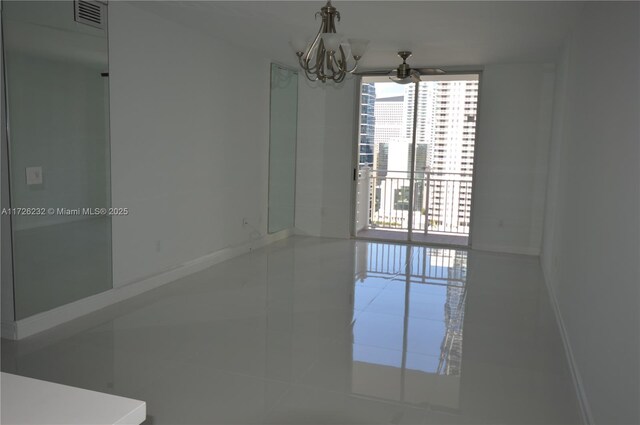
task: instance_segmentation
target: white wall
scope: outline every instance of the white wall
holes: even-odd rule
[[[595,2],[586,4],[583,14],[567,44],[559,69],[550,162],[549,186],[542,258],[543,269],[553,293],[584,397],[593,422],[603,424],[640,424],[639,398],[640,320],[638,312],[640,290],[640,128],[640,69],[638,55],[640,48],[640,3]]]
[[[357,79],[344,80],[341,86],[327,86],[324,158],[324,184],[322,218],[322,236],[345,238],[350,237],[352,214],[353,209],[351,195],[353,182],[352,175],[352,162],[355,134],[355,127],[359,125],[356,107],[357,95],[356,87]]]
[[[242,226],[243,216],[262,234],[266,234],[269,125],[269,60],[205,36],[124,2],[109,3],[110,50],[112,183],[112,203],[114,207],[129,207],[130,216],[113,218],[113,248],[114,286],[120,286],[180,265],[216,251],[248,242],[256,235],[252,228]],[[228,76],[232,63],[233,77]]]
[[[322,233],[322,210],[323,178],[325,128],[325,102],[326,94],[323,87],[316,87],[305,78],[303,73],[299,73],[298,104],[298,131],[296,167],[296,200],[295,225],[297,233],[319,237]]]
[[[349,238],[352,216],[351,192],[352,188],[352,162],[354,133],[359,121],[356,114],[357,88],[357,81],[354,77],[337,86],[330,83],[324,85],[307,83],[301,74],[299,93],[299,128],[297,156],[296,209],[296,230],[301,234],[329,237]]]
[[[554,71],[553,66],[542,64],[498,64],[485,66],[481,81],[477,131],[471,238],[473,248],[487,250],[536,255],[540,253],[545,193],[548,148],[550,133]]]

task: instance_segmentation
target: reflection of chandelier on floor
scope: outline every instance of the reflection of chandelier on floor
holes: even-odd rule
[[[309,46],[306,39],[292,39],[292,45],[298,57],[300,65],[303,69],[307,78],[312,81],[318,81],[325,82],[329,80],[339,83],[343,81],[347,73],[353,73],[356,69],[361,58],[368,44],[368,40],[356,39],[349,39],[347,43],[341,43],[341,36],[336,33],[335,19],[340,20],[340,14],[329,0],[320,12],[316,12],[316,16],[320,15],[322,21],[319,31]],[[354,63],[350,69],[347,60],[348,55],[354,58]]]

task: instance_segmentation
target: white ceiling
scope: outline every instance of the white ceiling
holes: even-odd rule
[[[401,61],[396,55],[397,50],[413,50],[413,56],[408,62],[414,66],[479,65],[493,63],[554,61],[566,35],[583,6],[583,2],[541,1],[447,1],[441,2],[419,1],[337,1],[332,2],[343,18],[338,24],[338,31],[349,37],[370,39],[370,45],[362,61],[362,69],[392,68]],[[135,4],[152,12],[243,47],[251,47],[276,60],[293,64],[296,58],[288,44],[291,36],[302,35],[310,37],[317,32],[319,24],[313,16],[325,3],[320,1],[186,1],[142,2]]]

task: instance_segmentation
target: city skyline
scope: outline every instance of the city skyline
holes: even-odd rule
[[[415,145],[413,139],[415,85],[398,85],[394,83],[364,82],[361,103],[361,125],[360,168],[369,170],[373,177],[369,203],[371,220],[383,226],[393,223],[392,227],[406,228],[408,219],[410,171],[414,169],[413,210],[422,213],[412,220],[421,226],[453,231],[468,234],[471,200],[471,176],[473,168],[478,81],[477,75],[460,76],[460,78],[421,82],[418,93]],[[456,182],[448,181],[455,177]]]

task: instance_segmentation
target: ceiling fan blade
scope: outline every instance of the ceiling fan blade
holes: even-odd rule
[[[447,73],[443,70],[439,68],[419,68],[418,70],[421,74],[426,75],[442,75]]]
[[[380,76],[385,76],[389,75],[389,70],[387,69],[385,70],[363,70],[353,73],[357,75]],[[391,72],[395,72],[395,69],[391,71]]]
[[[408,77],[403,79],[400,79],[395,76],[391,77],[389,77],[391,81],[392,81],[398,84],[402,84],[402,85],[414,83],[412,77]]]
[[[447,72],[439,68],[415,68],[421,75],[443,75]],[[387,70],[364,70],[354,73],[357,75],[388,76],[390,72],[387,68]],[[397,69],[393,68],[391,72],[392,73],[397,73]]]

